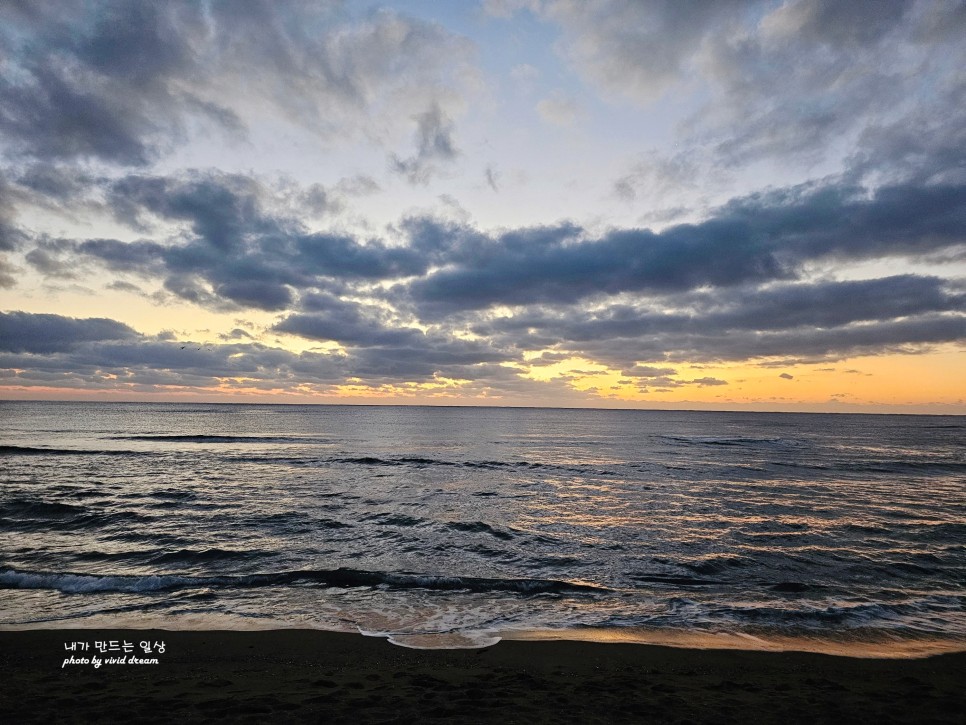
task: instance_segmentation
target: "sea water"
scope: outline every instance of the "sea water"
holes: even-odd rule
[[[2,402],[0,420],[0,628],[65,627],[263,628],[308,627],[385,636],[400,644],[423,647],[482,646],[504,637],[572,637],[902,655],[966,648],[966,417],[454,407],[156,404]]]

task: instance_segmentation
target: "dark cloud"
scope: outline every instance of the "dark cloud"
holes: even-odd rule
[[[205,27],[200,6],[188,4],[103,3],[92,12],[82,3],[38,3],[34,12],[26,14],[15,11],[5,14],[8,30],[0,38],[17,74],[5,74],[0,86],[0,127],[12,152],[46,160],[62,158],[97,158],[137,166],[148,162],[162,137],[169,137],[180,130],[180,101],[170,85],[193,65],[190,44]]]
[[[76,348],[81,343],[95,341],[126,340],[137,337],[137,333],[127,325],[106,318],[77,319],[50,314],[35,314],[23,312],[0,312],[0,351],[12,353],[28,353],[41,355],[68,351]]]
[[[621,370],[626,377],[671,375],[674,370],[634,363],[647,360],[700,361],[744,360],[777,356],[804,356],[815,360],[858,352],[911,351],[918,345],[964,340],[966,301],[962,294],[948,290],[941,278],[904,275],[876,280],[780,284],[758,289],[753,287],[670,295],[635,304],[612,304],[591,313],[579,306],[532,308],[512,315],[475,323],[473,332],[507,348],[561,350],[553,360],[570,355],[585,356]]]
[[[85,196],[96,180],[82,169],[69,165],[60,165],[43,162],[38,162],[26,166],[16,179],[18,185],[44,199],[64,205],[79,197]],[[38,201],[37,196],[31,201]]]
[[[714,293],[703,293],[679,298],[678,302],[700,316],[706,326],[724,330],[741,329],[772,330],[805,327],[830,328],[863,321],[893,319],[937,312],[960,312],[966,309],[966,296],[947,291],[945,279],[912,275],[899,275],[875,279],[837,282],[830,281],[783,285],[760,290],[727,290]]]
[[[407,290],[425,316],[433,317],[465,309],[483,309],[498,304],[564,303],[590,296],[634,292],[661,293],[685,291],[707,286],[721,288],[797,278],[804,264],[821,259],[857,260],[890,255],[920,256],[960,245],[966,228],[966,187],[957,185],[922,186],[910,184],[881,187],[871,197],[866,189],[846,185],[828,184],[785,189],[737,199],[717,210],[704,222],[671,227],[659,233],[643,229],[615,230],[593,240],[571,225],[523,230],[491,239],[471,238],[453,253],[453,265],[412,283]],[[527,244],[513,242],[525,236]]]
[[[380,307],[349,302],[327,294],[312,294],[302,298],[302,307],[309,312],[290,315],[276,324],[272,330],[316,340],[337,342],[348,350],[347,366],[353,376],[383,382],[392,380],[423,381],[437,376],[452,377],[454,365],[464,375],[468,366],[513,361],[519,357],[519,353],[507,353],[483,341],[461,339],[448,334],[405,326],[394,320]]]
[[[15,312],[0,314],[0,367],[9,371],[20,370],[6,383],[22,385],[55,384],[64,387],[78,387],[128,389],[136,385],[213,386],[225,378],[240,378],[273,382],[277,386],[295,378],[305,383],[336,383],[344,376],[341,355],[296,354],[251,343],[213,346],[167,340],[163,335],[156,338],[147,337],[114,320],[97,318],[77,319],[56,315]]]
[[[808,280],[806,271],[815,265],[888,257],[924,258],[957,253],[966,234],[966,187],[945,183],[884,185],[872,191],[843,178],[740,197],[711,212],[705,221],[662,229],[613,229],[593,237],[572,222],[484,233],[469,225],[421,216],[407,217],[390,231],[393,240],[309,231],[288,204],[298,188],[280,189],[253,177],[193,171],[175,176],[129,175],[103,184],[106,202],[117,218],[148,234],[160,224],[169,232],[165,242],[149,241],[40,239],[25,259],[36,269],[56,276],[94,265],[147,280],[160,279],[165,292],[215,310],[253,308],[286,313],[274,330],[351,347],[349,359],[374,372],[379,353],[422,379],[449,363],[447,356],[471,352],[460,364],[515,360],[525,351],[543,350],[580,355],[628,372],[639,362],[744,360],[771,356],[834,357],[857,351],[889,351],[962,339],[964,292],[943,277],[906,275],[855,281]],[[470,330],[488,343],[469,347],[459,332]],[[515,309],[511,318],[495,311],[502,305]],[[426,367],[414,364],[422,348]]]
[[[389,246],[376,240],[366,242],[344,235],[309,232],[300,219],[278,208],[279,194],[249,176],[195,172],[176,177],[126,176],[109,183],[106,198],[116,218],[145,232],[159,221],[183,224],[183,231],[173,243],[164,244],[145,240],[130,242],[106,239],[92,239],[76,243],[76,251],[114,271],[139,274],[146,277],[162,276],[166,290],[192,302],[217,308],[250,307],[268,310],[288,309],[299,290],[354,281],[372,281],[422,274],[431,260],[413,249]]]
[[[274,326],[272,330],[322,341],[334,341],[342,344],[366,348],[376,346],[381,347],[399,345],[410,345],[418,348],[425,334],[415,328],[389,326],[372,317],[365,317],[359,314],[357,306],[349,304],[341,304],[343,314],[332,311],[328,314],[297,314],[289,316]]]
[[[790,374],[786,373],[782,373],[778,375],[780,376],[779,377],[787,380],[791,380],[794,379],[794,376]]]
[[[656,332],[638,337],[601,338],[580,344],[583,354],[603,362],[612,361],[617,367],[633,360],[666,360],[674,362],[717,362],[749,360],[759,358],[783,358],[787,365],[789,358],[805,362],[818,362],[843,359],[858,355],[874,355],[892,353],[922,353],[941,343],[962,343],[966,338],[966,316],[925,315],[910,319],[891,320],[844,326],[830,329],[810,328],[763,332],[747,330],[725,332],[713,331]]]
[[[251,337],[239,328],[222,337],[231,344],[218,344],[174,341],[167,335],[147,337],[116,321],[105,319],[75,319],[62,316],[16,312],[0,314],[0,366],[7,384],[124,389],[130,390],[138,386],[174,386],[207,387],[219,385],[291,390],[303,385],[333,386],[352,382],[365,385],[400,384],[447,379],[473,381],[482,386],[518,381],[517,373],[498,364],[510,358],[484,343],[412,331],[405,336],[362,341],[375,347],[349,347],[348,352],[305,352],[298,354],[248,341]]]

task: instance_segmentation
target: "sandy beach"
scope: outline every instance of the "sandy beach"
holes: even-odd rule
[[[966,708],[966,652],[919,659],[864,659],[807,653],[685,649],[644,645],[562,641],[505,641],[477,650],[415,650],[358,635],[305,630],[244,632],[136,630],[45,630],[0,633],[0,720],[13,723],[40,722],[450,722],[962,722]],[[152,653],[143,653],[140,642],[151,642]],[[91,663],[63,664],[69,657]],[[88,649],[64,650],[74,642]]]

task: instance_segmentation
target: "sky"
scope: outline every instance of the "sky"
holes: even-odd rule
[[[10,0],[0,4],[0,398],[542,406],[966,414],[966,3],[952,0],[594,0],[522,0],[367,2],[228,1],[142,2]]]

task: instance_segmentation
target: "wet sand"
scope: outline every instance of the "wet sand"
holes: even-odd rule
[[[302,630],[248,632],[133,630],[48,630],[0,633],[0,722],[400,722],[520,723],[703,722],[859,723],[860,722],[966,722],[966,652],[919,659],[866,659],[806,653],[683,649],[657,646],[566,641],[507,641],[479,650],[414,650],[359,635]],[[62,665],[65,658],[122,657],[157,660],[157,664]],[[165,653],[143,654],[138,642],[165,642]],[[96,642],[118,641],[119,651],[98,652]],[[65,642],[89,642],[89,651],[65,651]],[[124,640],[135,646],[131,654],[123,652]]]

